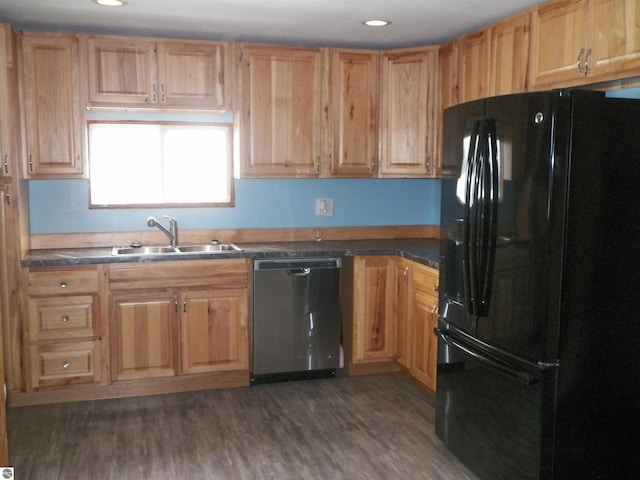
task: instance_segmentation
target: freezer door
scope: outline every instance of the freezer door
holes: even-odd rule
[[[543,368],[500,355],[472,340],[443,329],[439,330],[441,347],[446,344],[453,352],[458,362],[438,365],[438,387],[436,401],[436,433],[449,449],[472,471],[482,480],[532,480],[549,479],[552,466],[552,425],[554,412],[551,392],[555,382],[556,368]]]

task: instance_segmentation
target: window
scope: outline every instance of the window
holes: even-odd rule
[[[88,126],[90,202],[92,207],[192,206],[196,205],[233,206],[232,140],[233,128],[232,124],[198,122],[99,120],[89,120]]]

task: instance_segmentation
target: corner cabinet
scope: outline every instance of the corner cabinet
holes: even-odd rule
[[[418,48],[383,52],[381,58],[380,143],[380,177],[431,177],[437,175],[436,149],[437,139],[436,112],[438,96],[436,90],[437,56],[438,52],[437,48]]]
[[[23,87],[22,106],[24,117],[24,133],[26,146],[24,172],[25,178],[78,178],[83,176],[84,148],[83,136],[84,126],[85,89],[83,88],[85,76],[82,67],[79,38],[75,36],[63,35],[22,33],[19,37],[21,53],[21,78]]]
[[[640,66],[640,3],[636,0],[559,0],[546,3],[533,11],[531,23],[530,82],[535,89],[542,89],[581,85],[633,76]]]
[[[241,98],[240,113],[241,151],[240,171],[241,177],[319,177],[321,170],[323,126],[326,122],[327,103],[325,89],[323,85],[323,66],[325,51],[321,49],[311,49],[241,45],[239,55],[239,69]]]
[[[377,177],[378,167],[378,88],[379,52],[335,49],[330,51],[330,79],[332,123],[331,167],[330,176],[335,177]]]
[[[159,109],[186,108],[205,110],[230,108],[232,103],[229,91],[227,44],[207,42],[167,41],[160,40],[114,37],[89,37],[88,44],[89,101],[92,106],[150,107]]]
[[[232,371],[249,371],[248,336],[248,268],[246,260],[221,260],[211,261],[189,261],[112,265],[109,270],[112,381],[116,382],[149,378]]]

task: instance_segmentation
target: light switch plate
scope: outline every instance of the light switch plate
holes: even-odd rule
[[[333,216],[333,199],[323,198],[316,198],[316,207],[315,211],[317,216]]]

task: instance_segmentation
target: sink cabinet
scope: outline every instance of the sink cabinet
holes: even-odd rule
[[[146,264],[131,263],[111,266],[109,270],[112,380],[116,382],[130,380],[249,369],[248,340],[248,268],[246,260],[222,260],[202,261],[157,262]]]

